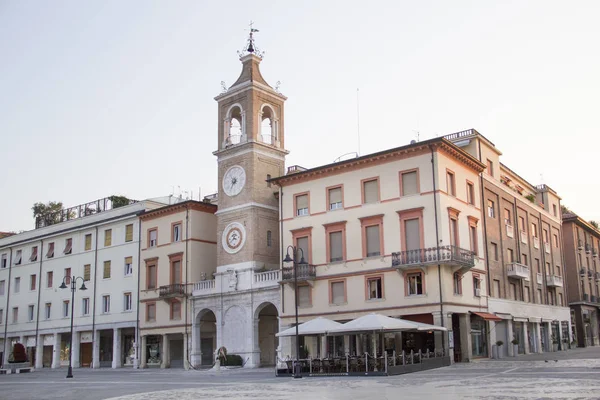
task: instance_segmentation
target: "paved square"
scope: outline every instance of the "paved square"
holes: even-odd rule
[[[126,400],[257,399],[311,399],[370,400],[383,399],[600,399],[600,347],[539,355],[522,356],[517,359],[486,360],[401,376],[372,378],[352,377],[306,378],[296,380],[288,378],[276,378],[271,369],[215,371],[150,370],[98,370],[78,369],[74,371],[74,379],[65,379],[66,370],[43,370],[29,374],[0,376],[0,399],[46,399],[118,399]]]

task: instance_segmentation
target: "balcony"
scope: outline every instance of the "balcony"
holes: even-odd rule
[[[504,226],[506,226],[506,233],[508,237],[513,238],[514,236],[514,228],[511,224],[510,226],[508,223]]]
[[[598,298],[596,296],[592,295],[591,298],[590,302],[595,303],[597,302]]]
[[[546,242],[544,242],[544,249],[547,254],[550,254],[550,243]]]
[[[543,277],[542,273],[536,273],[536,278],[537,284],[543,284]]]
[[[595,272],[595,278],[596,282],[599,282],[600,280],[600,272]]]
[[[586,243],[585,246],[585,250],[587,254],[590,254],[591,252],[591,245],[588,243]]]
[[[262,272],[253,272],[253,288],[259,288],[272,286],[276,286],[279,284],[281,271],[279,269],[273,270]]]
[[[589,302],[589,295],[586,293],[584,293],[583,296],[583,301],[587,302],[588,300]]]
[[[507,273],[508,277],[512,278],[521,279],[529,279],[530,275],[530,271],[528,266],[515,262],[507,264]]]
[[[585,277],[586,275],[586,268],[582,267],[579,272],[580,277]]]
[[[563,278],[562,276],[554,275],[548,275],[546,276],[547,286],[550,287],[563,287]]]
[[[578,239],[578,250],[583,250],[584,246],[583,245],[583,241],[580,239]]]
[[[166,285],[159,287],[159,297],[164,299],[178,297],[184,297],[186,294],[186,285],[181,283],[174,284]]]
[[[441,246],[435,247],[397,252],[392,253],[392,267],[400,269],[406,269],[411,267],[435,264],[443,264],[455,266],[465,271],[471,269],[475,264],[475,257],[472,251],[453,246]]]
[[[303,282],[311,282],[315,280],[316,276],[316,266],[309,264],[297,264],[297,280]],[[282,269],[281,274],[281,282],[289,283],[294,282],[294,267],[287,267]]]
[[[539,238],[534,236],[533,239],[533,245],[535,249],[539,249],[540,247],[540,243]]]
[[[526,244],[527,244],[527,232],[523,230],[521,230],[520,233],[520,237],[521,243]]]

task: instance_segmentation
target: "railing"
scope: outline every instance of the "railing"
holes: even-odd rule
[[[550,254],[550,243],[546,242],[544,242],[544,249],[547,254]]]
[[[479,133],[474,129],[469,129],[467,130],[466,130],[450,134],[444,136],[444,139],[450,140],[450,141],[466,137],[470,137]]]
[[[537,284],[543,284],[543,277],[542,273],[538,273],[536,274],[537,276]]]
[[[540,245],[539,237],[534,236],[533,239],[533,244],[535,249],[539,249]]]
[[[585,301],[589,301],[589,295],[586,293],[584,293],[583,296],[583,300]]]
[[[280,278],[280,270],[271,270],[273,271],[268,271],[264,272],[254,273],[254,283],[272,282],[274,283],[279,282]]]
[[[528,266],[515,262],[507,264],[507,273],[508,277],[516,278],[521,279],[525,279],[529,278],[530,274],[530,271]]]
[[[273,136],[270,134],[261,134],[261,140],[263,143],[272,144],[273,142]]]
[[[597,282],[600,281],[600,272],[595,272],[595,279]]]
[[[119,196],[111,196],[91,202],[82,204],[51,213],[36,217],[35,224],[36,229],[75,219],[81,218],[135,203],[138,201]]]
[[[597,301],[597,297],[593,295],[591,295],[590,300],[592,303],[596,303]]]
[[[580,239],[578,239],[578,248],[579,250],[583,250],[584,246],[583,245],[583,241]]]
[[[308,169],[298,165],[288,166],[287,173],[285,174],[291,174],[305,171]]]
[[[506,233],[508,237],[513,238],[514,236],[514,229],[512,225],[506,224]]]
[[[522,230],[521,229],[520,234],[521,243],[526,244],[527,244],[527,232]]]
[[[161,286],[159,288],[159,297],[175,297],[182,296],[186,294],[186,285],[181,283],[176,283],[178,284],[173,284]]]
[[[547,275],[546,278],[547,282],[547,286],[552,287],[563,287],[563,278],[562,276],[554,275]]]
[[[206,291],[214,289],[216,285],[216,283],[215,279],[211,279],[213,280],[207,280],[198,282],[194,284],[193,290],[196,291]]]
[[[229,135],[226,139],[226,146],[238,144],[242,141],[241,140],[242,135],[240,134],[232,134],[234,135]]]
[[[586,253],[589,253],[587,254],[591,253],[591,247],[589,243],[586,243],[585,245],[585,249]]]
[[[582,267],[579,272],[580,277],[585,277],[586,273],[586,268]]]
[[[435,263],[453,263],[471,267],[474,267],[474,252],[454,246],[447,245],[449,246],[444,246],[398,252],[392,253],[392,266],[396,267],[414,265],[419,265]]]
[[[316,266],[309,264],[297,264],[297,279],[305,281],[306,280],[314,280],[316,276]],[[282,282],[290,281],[294,281],[294,268],[292,267],[282,268]]]

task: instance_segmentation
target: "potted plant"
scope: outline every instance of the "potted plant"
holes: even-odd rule
[[[502,358],[502,347],[504,343],[503,341],[499,340],[498,339],[492,349],[493,358],[498,359]]]
[[[513,345],[513,356],[516,357],[519,353],[519,341],[515,336],[511,342]]]
[[[553,350],[554,352],[558,351],[559,341],[559,339],[554,335],[552,335],[551,338],[553,345]]]

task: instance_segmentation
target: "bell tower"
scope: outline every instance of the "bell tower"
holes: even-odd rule
[[[223,83],[223,92],[214,99],[218,102],[218,150],[212,153],[218,158],[218,173],[219,185],[217,221],[218,228],[217,272],[255,268],[279,268],[279,204],[275,195],[276,189],[267,182],[269,178],[284,175],[285,157],[288,153],[284,148],[284,103],[287,98],[269,85],[262,76],[259,68],[263,54],[256,47],[253,35],[257,30],[251,27],[249,36],[243,51],[239,52],[242,70],[238,79],[227,89]]]

